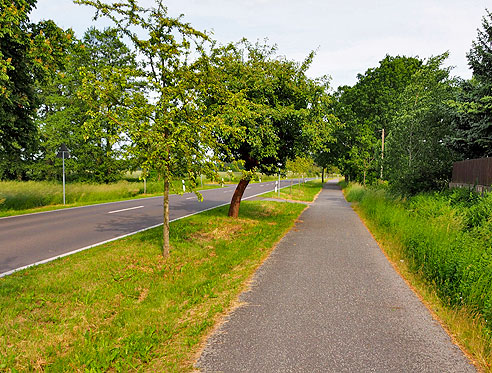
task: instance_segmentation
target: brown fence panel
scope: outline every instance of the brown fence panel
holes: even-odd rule
[[[465,184],[489,186],[492,185],[492,158],[482,158],[478,159],[466,160],[464,161],[453,163],[452,183],[461,184]]]

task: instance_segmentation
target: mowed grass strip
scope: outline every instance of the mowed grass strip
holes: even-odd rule
[[[227,218],[227,206],[212,210],[171,223],[171,256],[165,260],[161,255],[162,235],[161,227],[154,229],[5,277],[0,279],[0,371],[172,371],[191,371],[194,355],[220,315],[229,308],[256,269],[269,254],[277,241],[290,229],[305,206],[294,204],[259,201],[246,201],[241,204],[240,219]]]
[[[305,183],[293,184],[287,187],[280,189],[280,199],[296,201],[311,202],[313,201],[315,197],[320,191],[322,187],[321,180],[310,180]],[[273,192],[269,192],[262,195],[262,197],[273,198],[279,198],[277,193]]]

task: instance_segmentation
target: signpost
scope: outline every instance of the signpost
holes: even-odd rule
[[[65,185],[65,158],[69,159],[70,155],[70,154],[69,150],[66,145],[62,143],[59,150],[57,154],[57,158],[62,158],[63,170],[63,204],[67,203],[66,202]]]

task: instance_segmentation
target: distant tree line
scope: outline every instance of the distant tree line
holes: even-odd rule
[[[487,10],[481,28],[466,57],[474,75],[469,81],[450,76],[450,68],[443,67],[447,53],[423,60],[417,57],[386,56],[377,67],[368,69],[364,74],[359,74],[356,85],[339,87],[336,92],[332,112],[343,124],[332,134],[337,140],[326,145],[329,150],[318,154],[319,163],[336,165],[349,180],[365,183],[374,183],[381,179],[388,182],[391,187],[405,194],[444,187],[449,180],[453,161],[484,157],[492,155],[492,14]],[[383,153],[383,130],[385,136]]]
[[[223,162],[239,162],[244,175],[234,201],[238,201],[254,172],[274,173],[299,157],[313,159],[322,169],[337,167],[349,180],[372,183],[382,179],[401,192],[410,193],[442,187],[449,180],[452,163],[457,160],[489,156],[492,151],[492,15],[487,10],[467,57],[474,76],[469,80],[453,78],[449,68],[443,67],[447,53],[425,59],[402,56],[387,56],[375,67],[358,76],[356,85],[340,87],[331,94],[327,78],[311,79],[305,74],[315,55],[311,54],[301,63],[278,56],[275,47],[243,41],[220,46],[209,35],[176,18],[170,17],[161,0],[147,10],[130,0],[112,4],[97,0],[77,0],[76,3],[94,6],[99,16],[111,19],[115,26],[102,30],[90,28],[79,40],[72,30],[61,30],[52,20],[33,23],[28,18],[36,0],[1,0],[0,36],[0,179],[37,180],[60,178],[60,159],[55,156],[61,144],[65,143],[71,151],[71,159],[66,161],[70,180],[107,183],[119,180],[126,170],[143,169],[143,176],[158,175],[163,178],[186,178],[193,181],[201,174],[215,174]]]

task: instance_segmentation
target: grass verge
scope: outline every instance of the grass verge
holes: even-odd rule
[[[311,180],[304,183],[300,183],[296,185],[293,185],[294,180],[291,180],[291,185],[287,187],[280,189],[280,197],[278,197],[278,193],[273,192],[269,192],[262,195],[262,197],[269,198],[278,198],[286,200],[299,201],[308,202],[312,202],[317,194],[319,193],[322,187],[321,180]]]
[[[191,371],[194,357],[201,343],[220,315],[225,313],[261,262],[267,257],[276,243],[292,226],[305,206],[297,204],[256,201],[244,201],[241,205],[240,219],[227,218],[227,206],[212,210],[171,223],[171,256],[165,260],[161,255],[162,236],[160,227],[5,277],[0,279],[0,371]]]
[[[469,212],[456,200],[463,191],[447,192],[440,194],[421,195],[407,199],[400,199],[390,196],[383,190],[368,190],[356,185],[346,185],[344,191],[348,200],[357,202],[353,205],[395,268],[419,296],[448,332],[453,339],[464,351],[481,371],[492,372],[492,336],[488,313],[489,301],[492,295],[491,284],[488,280],[491,268],[489,242],[479,239],[480,232],[488,231],[487,221],[472,228],[468,224],[468,215],[476,217],[477,207],[484,203],[479,201],[469,207]]]

